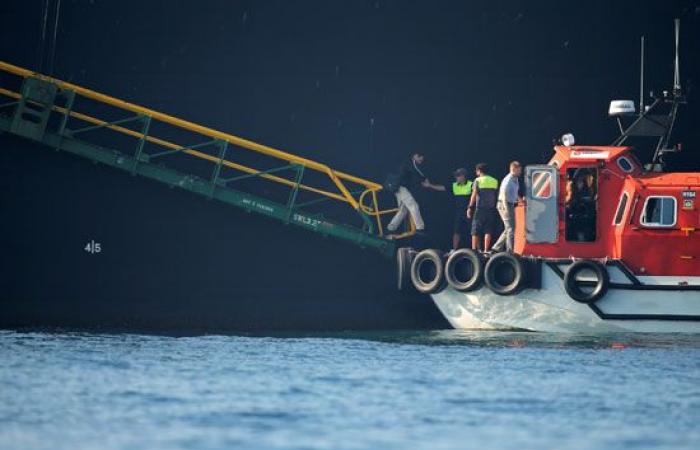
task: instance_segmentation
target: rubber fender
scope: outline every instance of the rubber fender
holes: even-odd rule
[[[420,292],[426,294],[431,294],[443,289],[445,287],[444,270],[444,262],[440,251],[433,249],[427,249],[418,253],[414,258],[411,265],[411,279],[414,287]]]
[[[414,249],[409,247],[404,247],[397,249],[396,256],[397,284],[398,290],[403,290],[408,287],[411,280],[411,263],[416,253]]]
[[[588,304],[594,303],[605,295],[609,288],[609,275],[607,270],[603,265],[596,261],[590,260],[579,260],[570,265],[564,277],[564,286],[567,293],[572,299],[578,302]],[[583,283],[590,283],[586,281],[583,282],[577,278],[584,271],[588,271],[596,276],[596,280],[592,291],[586,291],[582,289]]]
[[[495,293],[499,295],[513,295],[520,291],[524,284],[525,280],[525,272],[523,263],[517,255],[505,252],[493,255],[488,261],[485,266],[484,273],[484,280],[487,286]]]
[[[471,249],[464,248],[453,251],[448,258],[445,264],[445,280],[454,289],[461,292],[468,292],[473,291],[481,287],[483,283],[484,263],[483,257],[477,252]],[[461,279],[460,272],[466,272],[468,279]]]

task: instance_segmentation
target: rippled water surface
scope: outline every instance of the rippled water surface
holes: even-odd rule
[[[152,336],[0,332],[0,449],[150,449],[171,448],[218,449],[241,448],[425,449],[492,448],[582,449],[617,448],[700,448],[700,335],[612,335],[599,337],[526,333],[498,333],[443,331],[229,337],[217,336],[179,338]]]

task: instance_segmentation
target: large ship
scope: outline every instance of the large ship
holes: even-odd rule
[[[678,56],[679,20],[676,24],[676,55],[673,89],[652,96],[651,104],[645,106],[641,95],[638,112],[632,100],[611,101],[609,114],[618,121],[621,134],[612,144],[603,146],[576,145],[572,134],[563,135],[548,164],[526,166],[524,202],[516,208],[515,253],[482,254],[470,249],[459,249],[445,259],[439,251],[428,249],[417,252],[405,247],[398,252],[400,284],[411,280],[417,290],[430,295],[443,315],[454,328],[518,329],[542,331],[604,332],[627,331],[658,332],[700,332],[700,172],[665,172],[663,156],[681,150],[670,142],[679,106],[686,101],[680,83]],[[653,161],[642,165],[626,141],[632,137],[656,139]]]
[[[617,118],[622,135],[609,146],[575,146],[571,135],[562,139],[549,163],[525,168],[526,204],[517,209],[516,254],[483,255],[463,248],[446,258],[437,250],[416,251],[402,245],[413,233],[411,227],[392,239],[385,237],[385,218],[396,210],[381,207],[382,185],[311,160],[0,61],[0,158],[3,219],[0,223],[0,328],[39,327],[177,332],[418,328],[500,328],[553,331],[700,331],[700,226],[697,202],[700,180],[699,173],[665,173],[663,155],[679,150],[669,142],[679,105],[685,102],[677,66],[673,89],[656,95],[647,107],[641,99],[638,113],[630,101],[613,101],[609,113]],[[569,213],[565,192],[579,180],[594,191],[585,214]],[[638,136],[657,138],[656,154],[650,165],[640,164],[626,140]],[[400,287],[413,283],[416,291],[392,289],[393,263],[380,255],[397,258]]]

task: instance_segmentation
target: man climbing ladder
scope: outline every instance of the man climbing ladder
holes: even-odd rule
[[[394,192],[398,205],[398,211],[386,228],[391,232],[396,231],[409,213],[416,227],[416,231],[420,233],[425,229],[425,225],[420,210],[419,206],[411,192],[419,186],[436,191],[444,191],[446,187],[439,185],[433,185],[422,172],[419,167],[424,161],[424,154],[417,152],[412,155],[410,159],[402,164],[396,181],[388,183],[388,190]]]

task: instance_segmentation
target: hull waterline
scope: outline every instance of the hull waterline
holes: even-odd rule
[[[459,329],[517,329],[533,331],[589,333],[624,332],[700,332],[700,290],[640,290],[612,289],[601,299],[592,306],[572,300],[565,291],[562,280],[551,267],[544,265],[542,273],[542,289],[525,289],[517,294],[509,296],[500,296],[483,287],[472,292],[459,292],[450,287],[431,295],[433,301],[452,327]],[[611,269],[611,281],[622,281],[621,274]],[[653,279],[677,284],[676,278],[667,280]],[[694,284],[700,284],[700,277],[693,277]],[[678,320],[667,319],[674,315]]]

